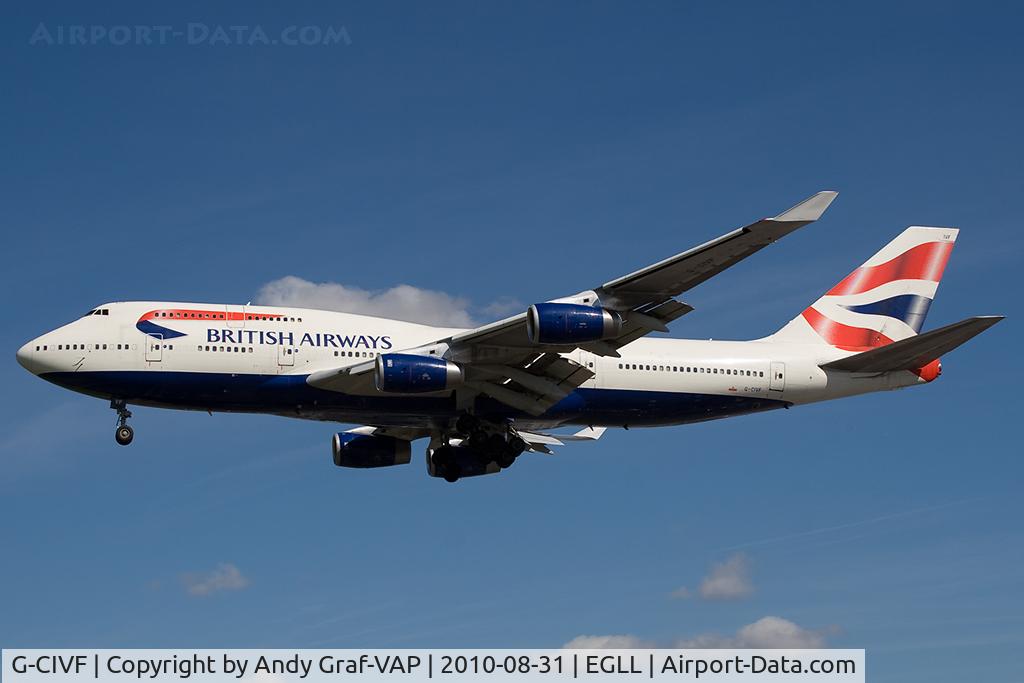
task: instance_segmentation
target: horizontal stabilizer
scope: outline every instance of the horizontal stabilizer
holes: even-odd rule
[[[869,373],[919,369],[948,352],[954,349],[1002,320],[1004,316],[977,316],[931,331],[904,339],[864,352],[822,365],[823,368],[855,372]]]
[[[593,441],[599,439],[605,432],[607,428],[605,427],[588,427],[573,434],[559,437],[562,441]]]
[[[546,453],[550,455],[554,454],[549,447],[556,446],[562,446],[568,442],[597,441],[606,431],[606,427],[589,427],[572,434],[562,434],[554,435],[537,432],[517,431],[518,435],[527,443],[530,450]]]

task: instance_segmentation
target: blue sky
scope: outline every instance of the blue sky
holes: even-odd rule
[[[0,464],[0,643],[4,646],[559,646],[581,635],[618,635],[663,645],[705,638],[739,643],[766,616],[785,620],[800,634],[839,647],[866,647],[873,681],[1012,680],[1024,636],[1019,370],[1022,165],[1020,9],[981,4],[681,3],[365,4],[220,4],[57,3],[3,8],[4,253],[0,281],[6,294]],[[753,338],[773,331],[909,224],[956,225],[963,230],[926,326],[935,327],[974,314],[1006,313],[1008,320],[946,359],[941,381],[923,388],[696,426],[609,432],[601,442],[525,459],[503,475],[449,484],[426,477],[419,452],[409,467],[373,472],[338,470],[329,461],[330,425],[265,417],[136,410],[136,442],[125,450],[112,442],[113,414],[102,402],[61,391],[27,374],[13,360],[20,344],[106,300],[151,299],[245,302],[285,275],[379,292],[401,284],[445,293],[441,304],[483,322],[489,311],[579,291],[783,208],[822,188],[842,193],[824,219],[688,294],[696,310],[673,326],[674,337]],[[328,46],[208,45],[29,45],[37,25],[176,25],[257,25],[274,37],[287,25],[344,26],[350,41]],[[721,575],[742,587],[729,599],[702,598],[700,586]]]

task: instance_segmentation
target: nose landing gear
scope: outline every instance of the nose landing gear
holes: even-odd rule
[[[134,435],[133,429],[126,422],[133,414],[127,409],[125,400],[111,400],[110,407],[116,410],[118,415],[118,425],[115,430],[115,440],[119,445],[126,446],[132,442]]]
[[[116,428],[115,433],[115,440],[119,445],[126,446],[130,444],[133,440],[134,432],[132,428],[125,424]]]

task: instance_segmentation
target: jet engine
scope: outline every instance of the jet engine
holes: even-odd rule
[[[528,336],[533,343],[540,344],[570,345],[612,338],[618,335],[622,328],[622,318],[618,313],[601,308],[576,304],[552,303],[533,304],[528,310],[527,325]]]
[[[375,384],[379,391],[393,393],[418,393],[442,391],[452,388],[463,382],[462,370],[455,364],[442,358],[405,354],[384,354],[376,358],[375,373]]]
[[[411,461],[411,445],[409,441],[392,437],[346,432],[334,434],[332,445],[333,459],[335,466],[355,468],[371,468],[407,464]]]

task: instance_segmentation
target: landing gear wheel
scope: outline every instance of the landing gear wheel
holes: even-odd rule
[[[516,460],[516,456],[509,453],[504,453],[499,455],[496,462],[502,469],[506,469],[512,466]]]
[[[127,425],[121,425],[115,431],[115,440],[119,445],[126,446],[132,442],[134,434],[133,429]]]
[[[450,483],[456,483],[459,479],[459,470],[458,465],[450,464],[445,466],[443,477],[446,481]]]
[[[132,442],[134,434],[133,429],[127,424],[127,420],[133,415],[127,408],[125,400],[113,399],[109,406],[116,411],[118,416],[118,425],[115,431],[115,440],[119,445],[126,446]]]

